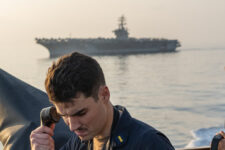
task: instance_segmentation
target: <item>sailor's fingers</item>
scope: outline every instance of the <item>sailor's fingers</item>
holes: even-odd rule
[[[39,127],[34,130],[33,130],[31,134],[34,133],[46,133],[50,135],[51,136],[55,135],[54,134],[54,130],[53,132],[54,126],[51,128],[50,128],[46,126],[41,126]]]
[[[46,146],[50,145],[54,145],[54,141],[52,137],[49,136],[48,138],[31,138],[31,143],[33,143],[31,144],[36,143],[40,145],[46,145]]]
[[[33,134],[30,139],[32,143],[36,142],[40,144],[47,145],[48,145],[52,142],[55,142],[51,140],[53,140],[52,137],[47,134]]]
[[[31,139],[40,139],[47,140],[50,138],[48,137],[52,137],[46,133],[32,133],[30,136]]]
[[[30,141],[32,150],[54,150],[54,141],[52,137],[53,133],[53,129],[43,126],[41,126],[31,132],[30,137]],[[54,129],[54,126],[53,127]]]
[[[30,140],[32,150],[54,150],[54,141],[52,137],[45,133],[39,134],[35,133],[31,135]]]

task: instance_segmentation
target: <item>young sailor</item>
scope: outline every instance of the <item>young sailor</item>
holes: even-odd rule
[[[54,63],[48,70],[45,86],[51,103],[55,106],[57,111],[62,117],[72,132],[74,132],[73,136],[69,139],[68,143],[61,148],[61,150],[174,150],[174,149],[169,140],[164,134],[147,124],[132,117],[124,106],[113,106],[110,100],[110,92],[108,87],[105,82],[104,74],[100,66],[96,60],[88,56],[76,52],[60,58],[57,63]],[[54,150],[54,141],[52,137],[54,128],[53,124],[50,129],[45,126],[41,126],[31,132],[30,139],[32,150]]]

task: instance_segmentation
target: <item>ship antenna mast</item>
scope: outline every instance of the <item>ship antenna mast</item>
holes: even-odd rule
[[[124,27],[126,24],[126,20],[123,14],[119,19],[119,27],[120,29],[124,29]]]

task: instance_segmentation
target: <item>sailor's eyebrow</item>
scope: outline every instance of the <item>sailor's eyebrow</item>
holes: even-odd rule
[[[68,116],[76,116],[83,115],[81,114],[87,111],[87,108],[84,108],[76,112],[71,115]],[[63,114],[58,113],[60,116],[65,117],[63,116],[67,116],[69,115]]]
[[[79,116],[86,112],[87,110],[87,108],[84,108],[80,110],[71,115],[72,116]]]

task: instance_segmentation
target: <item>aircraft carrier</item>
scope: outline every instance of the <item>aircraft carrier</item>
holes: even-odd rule
[[[52,58],[56,57],[76,51],[84,54],[91,55],[114,55],[135,54],[149,53],[166,52],[175,52],[177,47],[181,46],[178,40],[175,39],[173,40],[154,38],[132,38],[127,35],[129,35],[128,30],[125,26],[126,24],[124,15],[119,18],[119,25],[117,29],[113,31],[116,37],[114,38],[58,38],[35,38],[36,42],[41,45],[47,48],[50,54],[50,58]]]

